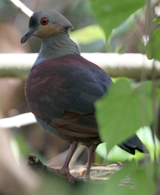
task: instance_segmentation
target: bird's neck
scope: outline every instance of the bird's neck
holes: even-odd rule
[[[34,66],[44,61],[49,60],[63,56],[69,54],[79,54],[79,51],[77,46],[70,38],[67,30],[63,30],[63,31],[56,35],[48,37],[43,39],[42,42],[38,57],[35,63],[34,62]]]

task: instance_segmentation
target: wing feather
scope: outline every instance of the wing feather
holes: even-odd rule
[[[26,89],[26,95],[28,103],[30,110],[34,113],[36,117],[45,121],[54,128],[64,133],[79,137],[83,137],[88,136],[93,137],[98,135],[97,124],[94,115],[95,112],[94,103],[98,98],[105,94],[107,88],[112,82],[108,74],[101,69],[99,67],[83,58],[79,55],[69,55],[60,58],[47,61],[41,63],[35,66],[32,70],[27,80]]]

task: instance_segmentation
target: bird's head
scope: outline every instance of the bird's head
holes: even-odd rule
[[[61,14],[53,10],[42,10],[35,12],[31,17],[29,21],[29,29],[24,35],[21,39],[21,43],[25,43],[31,36],[35,36],[41,39],[45,38],[46,37],[52,36],[59,33],[60,32],[64,29],[72,28],[72,24]]]

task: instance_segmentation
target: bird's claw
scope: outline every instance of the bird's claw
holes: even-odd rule
[[[67,177],[70,182],[75,182],[73,181],[77,179],[71,174],[70,173],[68,168],[64,169],[65,168],[61,169],[63,168],[59,169],[55,169],[47,166],[47,167],[49,170],[62,175],[64,176],[68,176]]]
[[[90,179],[91,178],[87,175],[82,176],[84,177],[75,177],[70,173],[68,168],[62,169],[63,168],[59,169],[55,169],[47,166],[47,167],[49,170],[62,175],[66,177],[67,177],[70,182],[74,183],[74,181],[79,181],[88,182]]]

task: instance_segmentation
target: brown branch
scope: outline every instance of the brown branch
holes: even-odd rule
[[[99,180],[104,181],[109,179],[110,175],[111,175],[115,172],[119,170],[122,164],[118,163],[113,163],[115,164],[106,165],[96,164],[92,164],[92,166],[90,172],[91,180]],[[57,174],[56,172],[52,171],[50,171],[49,167],[48,167],[41,162],[38,158],[38,157],[31,155],[29,155],[28,159],[28,163],[35,171],[40,172],[46,173],[50,172],[53,176],[61,177],[61,174],[59,173]],[[79,165],[75,166],[70,170],[71,174],[73,174],[74,177],[83,177],[84,174],[86,170],[86,165]],[[67,175],[64,175],[67,180]]]

